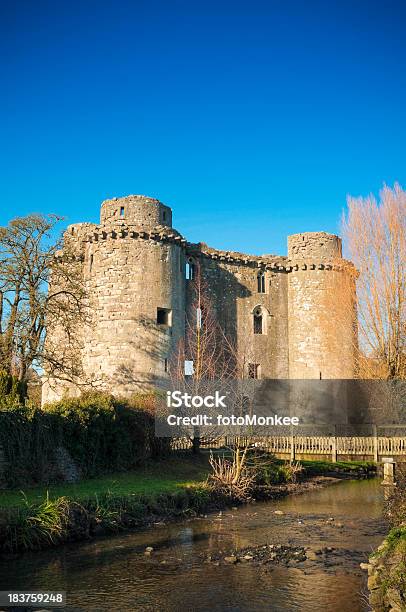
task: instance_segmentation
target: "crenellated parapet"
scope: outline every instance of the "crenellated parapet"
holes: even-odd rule
[[[353,263],[336,255],[340,251],[305,253],[292,251],[292,257],[288,257],[275,255],[264,255],[258,256],[237,252],[220,250],[209,247],[204,243],[186,243],[186,252],[189,257],[204,257],[212,260],[240,265],[248,266],[255,268],[277,272],[283,272],[287,273],[302,270],[325,270],[344,271],[355,270]],[[329,236],[327,234],[321,233],[316,233],[319,235]],[[302,256],[306,254],[306,259]]]

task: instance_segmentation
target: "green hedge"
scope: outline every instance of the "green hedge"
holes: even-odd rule
[[[24,381],[19,381],[17,377],[11,375],[4,370],[0,370],[0,409],[10,409],[23,403],[27,393],[27,385]]]
[[[43,410],[27,405],[22,405],[17,402],[12,406],[0,403],[0,441],[7,464],[5,476],[7,486],[14,487],[25,484],[46,483],[55,479],[55,472],[52,468],[55,448],[62,446],[74,461],[83,477],[91,477],[109,472],[132,469],[144,461],[147,457],[162,456],[169,452],[169,440],[155,438],[154,425],[154,394],[136,396],[133,400],[119,400],[112,396],[99,393],[84,394],[81,398],[66,399],[45,406]]]

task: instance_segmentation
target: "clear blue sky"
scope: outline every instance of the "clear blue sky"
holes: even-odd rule
[[[5,0],[0,1],[1,45],[1,225],[13,216],[34,212],[54,212],[66,217],[66,222],[97,221],[102,199],[138,192],[158,198],[174,208],[174,225],[190,240],[255,253],[285,253],[286,234],[320,229],[334,232],[347,195],[377,193],[384,182],[406,184],[405,147],[406,69],[406,5],[404,1],[349,0],[331,1],[201,1]]]

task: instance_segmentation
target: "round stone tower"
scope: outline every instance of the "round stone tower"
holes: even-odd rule
[[[185,265],[184,246],[185,242],[178,232],[172,229],[172,210],[157,200],[138,195],[106,200],[101,206],[101,225],[85,249],[84,265],[88,288],[93,304],[93,328],[84,348],[84,369],[96,379],[100,379],[102,386],[118,394],[131,394],[135,390],[158,384],[168,376],[169,363],[179,341],[184,335]]]
[[[345,379],[354,377],[355,331],[355,312],[354,288],[355,270],[351,263],[342,259],[342,249],[341,240],[338,236],[322,232],[310,232],[288,236],[288,255],[291,270],[288,276],[288,326],[289,348],[289,379]]]
[[[101,224],[116,222],[134,224],[144,228],[153,228],[160,225],[172,227],[172,209],[155,199],[140,195],[130,195],[125,197],[106,200],[102,203],[101,210]]]
[[[77,332],[82,336],[80,356],[83,371],[82,390],[91,381],[92,387],[112,392],[116,395],[130,395],[136,391],[158,386],[168,377],[169,364],[180,339],[184,337],[185,271],[185,239],[172,227],[172,210],[157,200],[138,195],[106,200],[101,206],[101,225],[79,224],[68,227],[64,239],[65,250],[74,248],[80,265],[89,301],[90,325]],[[49,392],[46,399],[58,399]]]

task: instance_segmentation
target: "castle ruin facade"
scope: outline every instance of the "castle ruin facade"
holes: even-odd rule
[[[355,318],[354,295],[345,289],[354,272],[353,265],[342,258],[341,238],[321,231],[289,235],[287,256],[256,256],[210,248],[204,243],[190,244],[172,225],[172,209],[157,200],[137,194],[103,201],[101,208],[100,224],[84,223],[70,225],[64,235],[64,250],[74,254],[74,264],[82,279],[88,296],[91,324],[74,331],[79,339],[76,359],[80,362],[83,380],[63,382],[48,372],[43,387],[43,402],[54,401],[65,395],[78,395],[89,380],[94,387],[120,395],[129,395],[144,388],[158,385],[169,376],[168,365],[185,335],[185,314],[192,295],[197,269],[204,280],[213,311],[225,335],[234,337],[239,350],[247,352],[247,375],[252,377],[287,379],[354,378]],[[48,330],[48,341],[61,346],[70,340],[61,337],[56,327]]]

